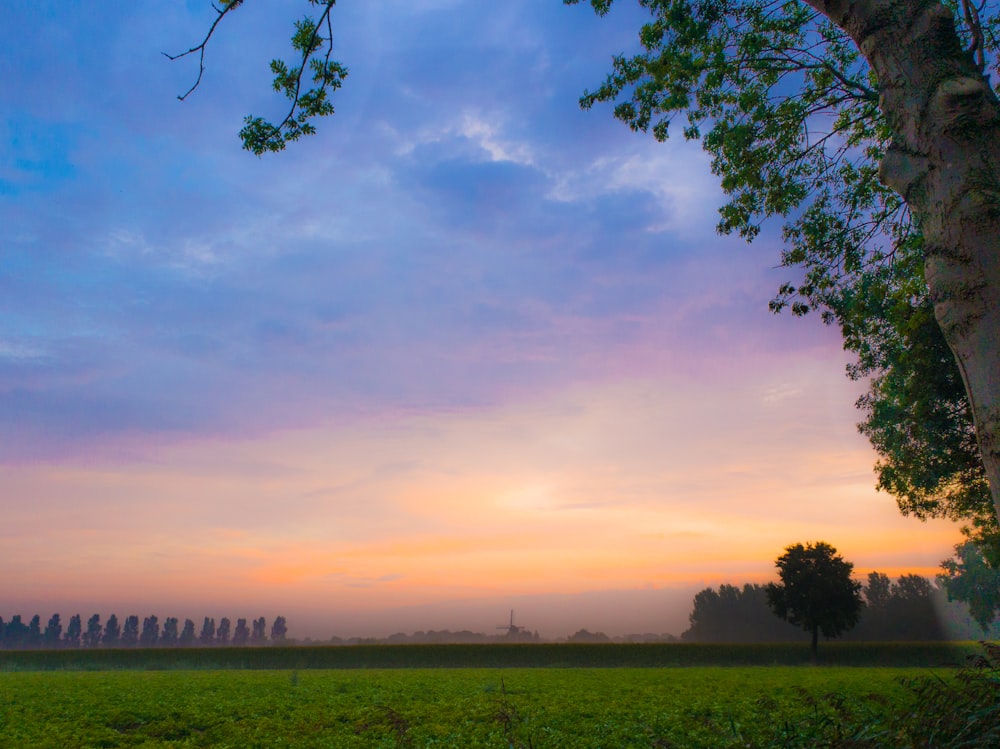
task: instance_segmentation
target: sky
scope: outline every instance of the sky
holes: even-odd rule
[[[224,20],[208,48],[202,85],[183,102],[177,99],[198,77],[197,59],[166,59],[198,43],[216,15],[207,1],[5,1],[0,41],[0,434],[0,616],[60,613],[288,618],[290,636],[321,638],[447,629],[491,632],[515,610],[518,622],[552,639],[577,631],[681,633],[697,589],[774,578],[774,559],[791,543],[824,540],[866,572],[933,574],[961,537],[955,524],[901,517],[892,498],[874,490],[874,453],[855,427],[861,384],[846,379],[839,333],[818,321],[768,313],[767,302],[794,271],[779,268],[780,227],[768,225],[753,245],[714,233],[723,194],[698,144],[630,132],[604,105],[582,112],[578,96],[601,83],[615,54],[635,49],[644,11],[624,1],[605,19],[555,0],[388,0],[338,3],[333,12],[335,57],[351,71],[317,134],[260,159],[243,151],[237,134],[247,114],[281,119],[287,103],[271,90],[268,62],[288,54],[292,23],[309,9],[302,0],[247,4]]]

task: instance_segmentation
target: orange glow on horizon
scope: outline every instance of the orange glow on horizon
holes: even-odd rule
[[[766,581],[773,577],[773,561],[789,543],[826,539],[864,574],[873,569],[893,575],[911,570],[931,577],[960,535],[954,524],[901,518],[891,498],[874,492],[870,451],[849,422],[830,426],[803,399],[766,397],[767,383],[748,382],[746,390],[715,401],[675,395],[671,383],[645,380],[582,388],[540,401],[489,411],[415,415],[394,424],[357,425],[281,433],[250,441],[207,441],[163,447],[128,463],[33,465],[0,468],[0,481],[22,500],[10,507],[5,563],[24,569],[12,597],[35,594],[48,598],[229,602],[284,601],[286,606],[368,609],[495,596],[537,595]],[[788,424],[786,409],[793,409],[815,429],[764,428],[771,422]],[[734,408],[743,414],[725,433],[717,427]],[[845,389],[838,372],[819,383]],[[802,378],[816,378],[817,367],[806,365]]]

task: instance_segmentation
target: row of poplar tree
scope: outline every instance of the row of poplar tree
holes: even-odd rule
[[[97,613],[88,619],[85,627],[79,614],[71,616],[65,628],[59,614],[53,614],[43,630],[40,617],[36,614],[25,624],[20,615],[16,615],[6,622],[0,617],[0,648],[21,649],[95,648],[229,646],[262,645],[269,641],[280,644],[286,640],[287,628],[285,617],[279,616],[273,621],[268,639],[266,618],[262,617],[250,620],[239,618],[233,628],[230,618],[222,617],[217,624],[214,618],[206,617],[198,633],[194,621],[186,618],[182,624],[177,617],[167,617],[161,625],[157,616],[146,616],[140,625],[139,616],[129,615],[122,622],[113,613],[104,624]]]

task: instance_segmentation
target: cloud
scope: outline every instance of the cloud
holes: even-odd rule
[[[425,147],[431,144],[452,144],[451,148],[460,153],[464,144],[474,146],[473,154],[484,160],[495,162],[510,162],[529,166],[535,164],[530,145],[524,141],[519,142],[509,138],[502,130],[502,123],[506,116],[501,112],[492,112],[488,114],[473,110],[467,110],[456,119],[443,125],[425,128],[411,138],[402,137],[383,121],[382,126],[393,140],[402,141],[396,148],[396,154],[410,155],[419,147]]]
[[[326,578],[337,584],[350,588],[355,588],[370,589],[381,583],[386,583],[395,582],[403,579],[404,575],[397,573],[392,573],[383,575],[376,577],[355,577],[339,573],[334,573]]]
[[[586,201],[602,204],[609,195],[645,193],[653,197],[659,205],[658,215],[642,227],[648,232],[671,232],[680,236],[705,238],[711,235],[718,220],[717,210],[725,201],[716,177],[710,173],[708,156],[694,143],[670,140],[664,143],[648,142],[595,158],[583,168],[568,170],[556,176],[548,195],[553,200],[568,202]]]
[[[29,343],[5,340],[0,340],[0,360],[5,359],[16,363],[18,362],[35,361],[47,358],[48,355],[45,349]]]

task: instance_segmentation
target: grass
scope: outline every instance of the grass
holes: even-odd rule
[[[143,651],[139,650],[0,654],[0,745],[22,748],[131,747],[440,747],[526,749],[647,747],[653,749],[861,749],[903,748],[974,749],[1000,745],[1000,649],[990,647],[836,644],[821,651],[825,666],[781,665],[783,661],[808,664],[808,647],[653,645],[386,646]],[[951,667],[972,650],[980,651],[973,669]]]
[[[646,644],[508,644],[442,645],[381,645],[290,647],[19,651],[0,651],[0,671],[25,670],[54,670],[285,669],[434,668],[503,668],[610,667],[653,668],[703,666],[796,666],[810,663],[808,644],[722,645],[718,644],[650,643]],[[819,653],[819,664],[835,666],[936,667],[959,664],[978,649],[974,643],[832,643],[823,643]]]
[[[875,711],[907,698],[898,678],[917,675],[913,669],[754,667],[693,667],[682,669],[437,669],[342,671],[9,672],[0,675],[0,745],[22,747],[435,747],[497,747],[731,747],[761,744],[783,722],[790,725],[837,712],[823,697],[834,692],[860,704],[874,691],[890,702],[867,705]]]

